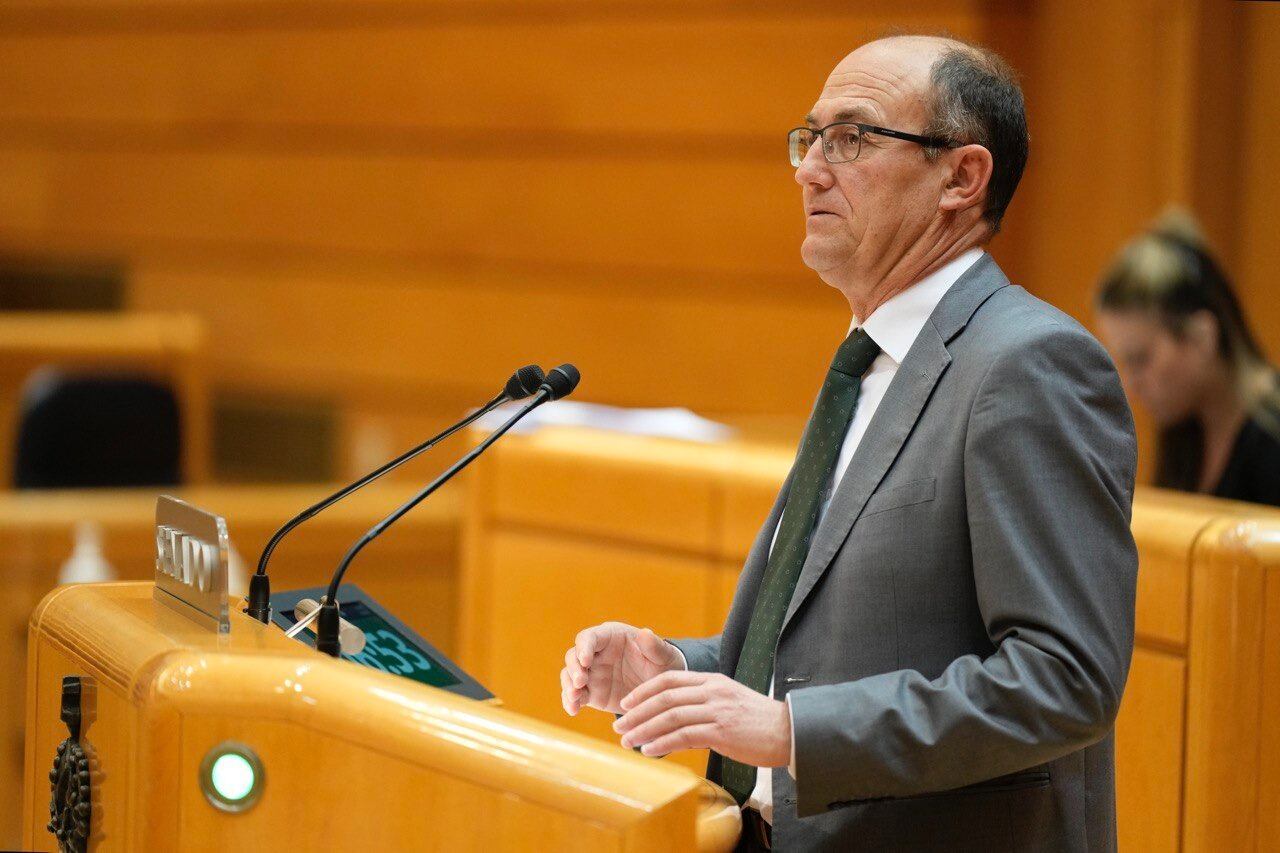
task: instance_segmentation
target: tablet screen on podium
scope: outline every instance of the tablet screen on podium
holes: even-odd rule
[[[348,661],[476,699],[490,699],[493,695],[419,635],[395,617],[354,584],[346,584],[341,587],[338,598],[341,617],[365,633],[366,645],[359,655],[341,655]],[[297,622],[294,609],[298,601],[308,598],[318,601],[325,593],[323,586],[309,589],[278,593],[272,596],[273,619],[280,627],[288,629]],[[314,647],[314,633],[306,628],[294,638]]]

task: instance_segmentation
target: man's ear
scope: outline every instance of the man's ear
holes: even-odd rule
[[[993,170],[993,160],[990,151],[981,145],[969,144],[945,152],[942,159],[950,165],[939,206],[944,210],[957,212],[984,203]]]

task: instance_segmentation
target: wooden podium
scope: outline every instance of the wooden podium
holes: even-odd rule
[[[246,849],[405,850],[729,850],[740,832],[738,810],[725,793],[678,764],[652,759],[500,708],[317,653],[309,647],[228,607],[229,630],[205,625],[167,604],[152,582],[62,586],[43,599],[30,622],[23,847],[38,850],[57,849],[58,841],[48,830],[52,783],[67,806],[63,820],[90,817],[88,850],[242,850]],[[73,765],[51,783],[50,772],[71,733],[63,713],[65,682],[79,686],[80,732],[85,774]],[[252,781],[251,794],[229,802],[213,776],[222,754],[231,754]],[[88,783],[88,805],[74,809]]]

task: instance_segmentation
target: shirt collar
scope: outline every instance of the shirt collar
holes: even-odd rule
[[[974,246],[942,267],[898,293],[877,308],[860,326],[895,363],[901,364],[925,324],[947,291],[983,254],[983,249]],[[852,329],[859,325],[855,316]]]

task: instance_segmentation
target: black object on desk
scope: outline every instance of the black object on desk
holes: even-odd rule
[[[345,660],[478,700],[493,699],[492,694],[442,653],[383,607],[356,585],[348,583],[342,586],[339,597],[340,616],[364,632],[366,640],[365,649],[358,655],[341,655]],[[280,592],[271,596],[272,620],[286,631],[296,623],[295,606],[303,599],[319,600],[326,592],[325,586],[300,590]],[[311,632],[304,630],[293,638],[314,648],[315,638]]]

